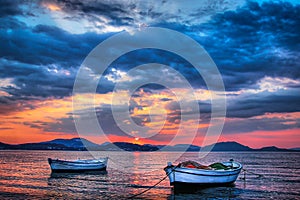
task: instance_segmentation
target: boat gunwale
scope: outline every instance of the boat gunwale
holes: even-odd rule
[[[89,172],[96,171],[94,172],[106,171],[106,167],[107,168],[105,165],[104,167],[93,169],[51,169],[52,173],[76,173],[85,172]]]
[[[227,169],[209,169],[193,168],[185,167],[171,166],[167,166],[166,169],[172,169],[174,171],[182,169],[183,170],[194,171],[201,172],[205,172],[209,173],[214,172],[219,173],[230,172],[234,172],[239,171],[243,168],[242,164],[241,164],[237,162],[221,162],[222,164],[229,163],[234,163],[238,165],[238,167],[231,168]]]
[[[49,162],[53,163],[66,164],[84,164],[88,165],[95,164],[106,164],[108,159],[108,158],[99,159],[91,160],[70,160],[72,161],[67,160],[53,159],[49,158]]]
[[[218,171],[222,173],[217,174],[209,174],[209,173],[214,172],[217,172],[214,170],[206,170],[207,173],[208,172],[210,172],[205,174],[196,173],[185,171],[179,171],[175,169],[171,171],[173,172],[170,173],[184,173],[192,175],[203,176],[231,176],[238,175],[240,172],[241,168],[233,171]],[[234,173],[223,173],[225,172],[236,172]],[[205,171],[205,170],[200,170],[201,171]],[[197,170],[199,169],[194,169]]]

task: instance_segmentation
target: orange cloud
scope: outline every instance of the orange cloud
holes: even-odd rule
[[[33,126],[38,122],[43,123],[55,122],[59,118],[67,117],[68,113],[72,112],[72,102],[70,97],[67,98],[60,99],[34,100],[31,102],[32,108],[28,108],[24,110],[10,113],[5,116],[0,116],[0,122],[1,120],[0,129],[0,141],[8,143],[15,144],[27,142],[33,142],[42,141],[58,137],[58,135],[62,135],[65,137],[75,137],[71,134],[59,133],[49,133],[45,132],[37,126]]]
[[[58,5],[49,3],[44,3],[43,6],[44,6],[52,11],[60,11],[61,9]]]
[[[126,106],[125,102],[130,100],[129,94],[125,91],[119,91],[115,93],[99,94],[83,94],[61,99],[50,98],[45,100],[35,100],[31,102],[32,106],[21,111],[11,112],[5,115],[0,116],[0,141],[13,144],[29,142],[36,142],[59,138],[67,138],[78,137],[77,133],[51,132],[44,131],[42,126],[38,126],[39,124],[56,123],[58,119],[64,118],[68,118],[73,111],[72,98],[77,98],[82,102],[75,110],[81,110],[95,106],[100,107],[113,104],[119,106]],[[193,144],[198,145],[202,144],[205,135],[204,131],[210,125],[206,123],[196,123],[196,119],[189,119],[184,122],[180,122],[180,115],[178,119],[175,112],[167,106],[170,101],[176,101],[174,94],[166,91],[159,93],[149,93],[141,91],[144,96],[137,95],[136,97],[132,97],[136,104],[142,106],[142,109],[135,108],[131,114],[132,117],[140,117],[145,120],[143,125],[149,127],[149,135],[154,135],[156,130],[158,135],[148,138],[144,138],[137,135],[134,137],[130,136],[117,136],[112,133],[107,136],[99,136],[91,135],[86,138],[98,143],[106,142],[108,136],[111,143],[112,142],[122,141],[142,144],[148,143],[153,144],[167,144],[176,134],[180,134],[180,141],[175,141],[178,143],[189,143],[194,136]],[[220,136],[219,141],[236,141],[254,148],[265,146],[275,145],[279,147],[294,147],[299,146],[300,140],[299,133],[300,129],[290,129],[292,130],[270,131],[259,131],[246,133],[226,134]],[[261,116],[252,117],[258,120],[268,118],[281,118],[286,120],[286,123],[295,123],[295,120],[300,118],[300,112],[292,113],[267,113]],[[152,121],[147,121],[146,116],[150,114],[154,115]],[[227,122],[241,120],[237,118],[227,118]],[[204,133],[198,133],[195,138],[194,129],[198,129]],[[159,116],[162,113],[169,115],[166,119]],[[170,115],[175,118],[171,120],[168,118]],[[161,127],[157,132],[156,127]],[[182,132],[178,133],[180,127]],[[135,141],[135,137],[139,139]]]

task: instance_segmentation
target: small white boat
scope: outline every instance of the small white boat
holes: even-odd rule
[[[95,171],[101,171],[106,170],[108,158],[107,157],[105,158],[96,159],[88,160],[76,160],[72,161],[55,159],[48,158],[48,162],[51,168],[52,172],[76,172]]]
[[[179,186],[190,185],[207,187],[211,186],[220,185],[226,185],[231,184],[235,182],[242,169],[242,164],[241,164],[232,160],[228,162],[214,163],[214,164],[207,166],[202,165],[193,161],[188,161],[181,163],[176,166],[172,165],[172,163],[168,163],[167,167],[163,168],[168,176],[170,181],[170,185]]]

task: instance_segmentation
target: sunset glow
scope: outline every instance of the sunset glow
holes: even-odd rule
[[[200,146],[205,141],[235,141],[254,148],[266,146],[276,146],[284,148],[300,147],[300,70],[298,17],[299,3],[292,1],[236,1],[222,5],[218,2],[212,6],[207,3],[197,3],[189,5],[182,2],[156,2],[150,10],[148,3],[131,1],[60,1],[42,0],[5,3],[8,8],[1,16],[0,47],[0,142],[14,144],[48,141],[57,138],[69,138],[82,137],[99,144],[110,142],[126,142],[138,144],[148,144],[171,145],[191,143]],[[152,30],[150,26],[175,31],[190,39],[183,41],[175,39],[169,35],[152,34],[141,40],[140,34]],[[226,107],[225,123],[220,136],[216,131],[208,135],[208,131],[222,124],[222,106]],[[190,62],[184,55],[191,55],[191,59],[206,55],[210,58],[199,62]],[[203,52],[194,51],[186,42],[191,40],[203,48]],[[119,39],[110,46],[106,46],[111,39],[118,38],[122,33],[129,39],[123,41]],[[177,47],[178,53],[153,47],[158,44],[164,47]],[[83,127],[78,128],[77,122],[85,122]],[[103,47],[99,53],[95,50],[98,46]],[[133,49],[122,55],[118,53]],[[212,72],[215,63],[217,71]],[[216,81],[219,76],[223,83]],[[226,103],[221,101],[226,96]],[[170,38],[175,42],[167,42]],[[80,77],[80,71],[84,76]]]

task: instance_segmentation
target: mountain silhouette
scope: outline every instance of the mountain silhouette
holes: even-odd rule
[[[73,138],[71,139],[54,139],[54,140],[37,143],[29,143],[14,145],[0,142],[0,150],[12,150],[16,149],[23,150],[58,150],[81,151],[91,150],[96,151],[118,151],[122,150],[129,151],[157,151],[161,149],[163,151],[219,151],[282,151],[293,151],[291,152],[300,151],[297,149],[289,149],[279,148],[274,146],[266,147],[255,149],[249,147],[233,141],[225,142],[221,142],[214,144],[209,145],[202,147],[194,145],[184,144],[178,144],[173,146],[161,145],[143,144],[145,145],[136,144],[125,142],[116,142],[112,143],[106,142],[100,145],[83,138]]]

